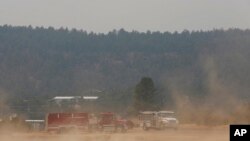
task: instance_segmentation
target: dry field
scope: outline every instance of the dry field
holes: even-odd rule
[[[0,134],[0,141],[229,141],[229,131],[228,126],[214,127],[206,127],[191,125],[183,125],[177,130],[173,130],[169,129],[162,131],[153,130],[145,131],[137,128],[129,131],[126,133],[91,133],[63,134],[57,135],[58,134],[36,133],[18,133],[4,134]]]

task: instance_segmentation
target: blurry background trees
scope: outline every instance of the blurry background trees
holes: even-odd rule
[[[201,107],[201,105],[216,105],[217,109],[224,109],[223,111],[229,112],[233,109],[224,110],[228,107],[236,107],[231,105],[236,104],[235,100],[242,101],[249,101],[250,66],[250,30],[231,29],[225,30],[202,31],[164,32],[153,32],[149,31],[144,33],[135,31],[129,32],[123,29],[111,31],[107,34],[73,30],[65,28],[55,29],[52,27],[48,28],[38,27],[16,27],[5,25],[0,27],[0,91],[6,96],[4,103],[11,106],[9,108],[33,111],[38,111],[42,107],[32,106],[35,103],[41,103],[38,105],[46,105],[45,101],[54,96],[73,95],[88,95],[85,90],[94,89],[98,89],[106,92],[100,95],[99,107],[103,108],[112,109],[119,111],[126,109],[133,104],[134,89],[136,85],[137,100],[142,101],[146,100],[146,103],[154,103],[147,99],[141,99],[140,96],[147,93],[150,98],[152,94],[165,96],[162,101],[165,108],[174,105],[178,108],[188,112],[192,115],[189,109],[193,109],[190,104],[195,103]],[[145,76],[149,76],[155,82],[151,83],[147,77],[145,86],[144,80],[138,84],[138,81]],[[225,101],[225,97],[230,100]],[[162,106],[157,106],[153,108],[158,108]],[[34,107],[30,109],[26,107]]]

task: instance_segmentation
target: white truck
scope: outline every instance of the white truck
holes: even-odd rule
[[[157,115],[159,119],[162,123],[164,128],[169,128],[178,129],[179,122],[176,117],[174,112],[172,111],[159,111],[157,114]]]
[[[179,121],[175,118],[174,113],[173,111],[142,111],[144,112],[140,112],[139,119],[141,121],[140,125],[144,130],[153,129],[157,129],[161,130],[163,129],[170,128],[177,129],[178,127]]]

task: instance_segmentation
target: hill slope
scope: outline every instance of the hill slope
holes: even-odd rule
[[[237,29],[189,32],[187,30],[180,33],[171,33],[149,32],[145,33],[133,32],[128,32],[122,29],[118,31],[114,31],[104,34],[87,33],[83,31],[60,29],[56,30],[51,27],[47,29],[40,27],[35,28],[29,27],[14,27],[13,26],[0,26],[0,88],[2,93],[14,96],[18,96],[41,95],[45,96],[60,95],[84,95],[86,91],[91,89],[110,90],[120,90],[134,87],[141,77],[146,76],[152,77],[159,87],[165,88],[171,93],[182,93],[193,96],[216,95],[223,95],[229,93],[236,95],[242,98],[249,98],[250,68],[249,59],[250,61],[250,31]]]

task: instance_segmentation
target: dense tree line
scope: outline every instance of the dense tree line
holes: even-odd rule
[[[250,60],[250,30],[231,29],[225,30],[222,29],[209,31],[188,31],[169,33],[171,32],[139,32],[135,31],[129,32],[123,29],[118,30],[114,30],[106,34],[80,31],[74,29],[70,30],[66,28],[55,29],[52,27],[47,28],[39,27],[17,27],[6,25],[0,27],[0,88],[2,93],[13,99],[21,99],[27,97],[37,97],[45,99],[57,95],[87,95],[86,91],[93,89],[99,89],[107,92],[105,98],[121,106],[131,104],[131,99],[134,87],[143,76],[148,76],[152,78],[161,94],[166,95],[166,103],[171,103],[170,99],[178,99],[184,95],[193,100],[203,99],[210,95],[225,95],[229,93],[243,99],[249,99],[250,65],[247,60]],[[125,101],[119,102],[114,102],[122,99]],[[106,104],[106,106],[112,107],[112,105]]]

